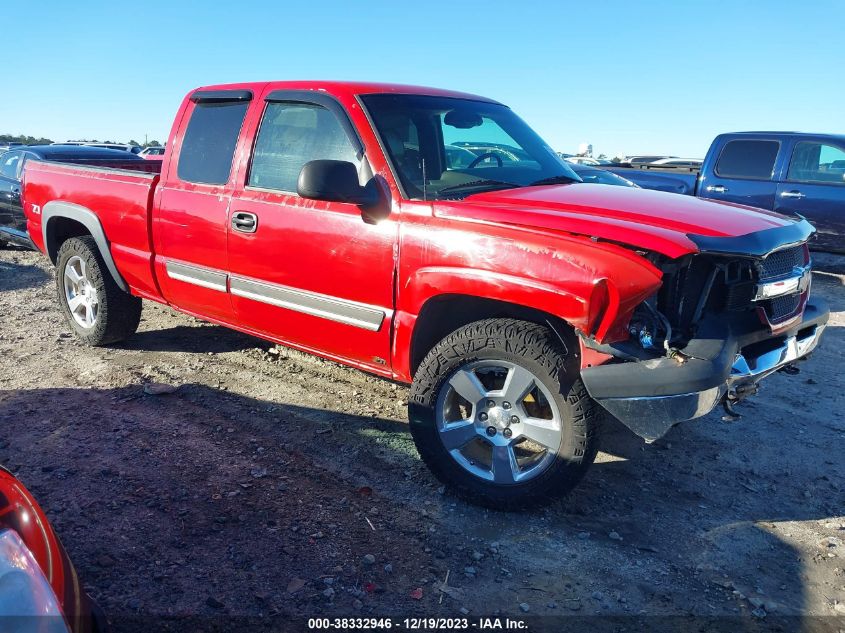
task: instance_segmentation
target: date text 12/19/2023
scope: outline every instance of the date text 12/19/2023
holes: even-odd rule
[[[361,617],[359,618],[310,618],[307,623],[309,631],[332,630],[366,630],[430,631],[461,630],[494,631],[499,630],[528,630],[528,625],[524,620],[520,619],[496,617],[484,617],[474,618],[460,617],[456,618],[428,617],[396,618]]]

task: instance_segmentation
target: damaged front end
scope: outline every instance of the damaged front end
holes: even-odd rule
[[[733,238],[688,236],[699,246],[699,252],[674,260],[653,256],[653,263],[663,271],[663,282],[660,290],[636,308],[628,324],[629,339],[600,345],[593,337],[581,336],[582,347],[606,361],[582,368],[582,378],[591,396],[608,411],[649,442],[659,438],[676,423],[705,415],[720,403],[730,405],[757,391],[758,382],[778,370],[790,370],[817,346],[830,313],[825,301],[810,297],[811,273],[807,242],[814,229],[804,220],[793,225]]]

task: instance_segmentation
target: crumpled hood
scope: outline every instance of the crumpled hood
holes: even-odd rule
[[[605,239],[660,253],[672,258],[699,251],[697,245],[687,235],[713,237],[734,237],[795,224],[794,220],[776,213],[736,204],[699,199],[695,197],[627,187],[576,183],[563,185],[529,187],[476,194],[454,203],[445,201],[435,203],[435,214],[442,217],[527,226],[555,230]]]

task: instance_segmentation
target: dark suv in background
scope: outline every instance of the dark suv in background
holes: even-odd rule
[[[33,248],[27,230],[26,221],[21,202],[21,177],[26,161],[33,159],[99,166],[124,167],[129,163],[136,164],[143,161],[138,155],[126,151],[78,145],[52,145],[26,146],[18,145],[0,155],[0,244],[6,242],[26,247]]]

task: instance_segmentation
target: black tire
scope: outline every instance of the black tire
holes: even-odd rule
[[[59,249],[56,266],[56,280],[58,300],[66,319],[78,338],[90,346],[103,346],[124,340],[136,332],[139,324],[142,308],[141,299],[121,290],[117,285],[109,272],[93,237],[84,236],[69,239],[63,243]],[[71,312],[67,297],[65,271],[67,262],[74,257],[78,257],[84,261],[86,268],[86,277],[96,292],[97,300],[97,313],[95,321],[92,327],[84,327],[77,322]]]
[[[560,339],[548,327],[514,319],[490,319],[471,323],[453,332],[437,344],[423,360],[414,377],[409,404],[410,429],[420,455],[438,479],[466,501],[501,510],[513,510],[545,504],[564,495],[577,485],[595,458],[599,442],[599,415],[597,406],[589,396],[580,378],[577,358],[569,357]],[[560,413],[561,442],[559,448],[544,471],[525,481],[506,485],[487,480],[468,471],[452,457],[441,439],[436,418],[438,397],[452,375],[461,368],[476,361],[507,361],[530,371],[553,397]]]

